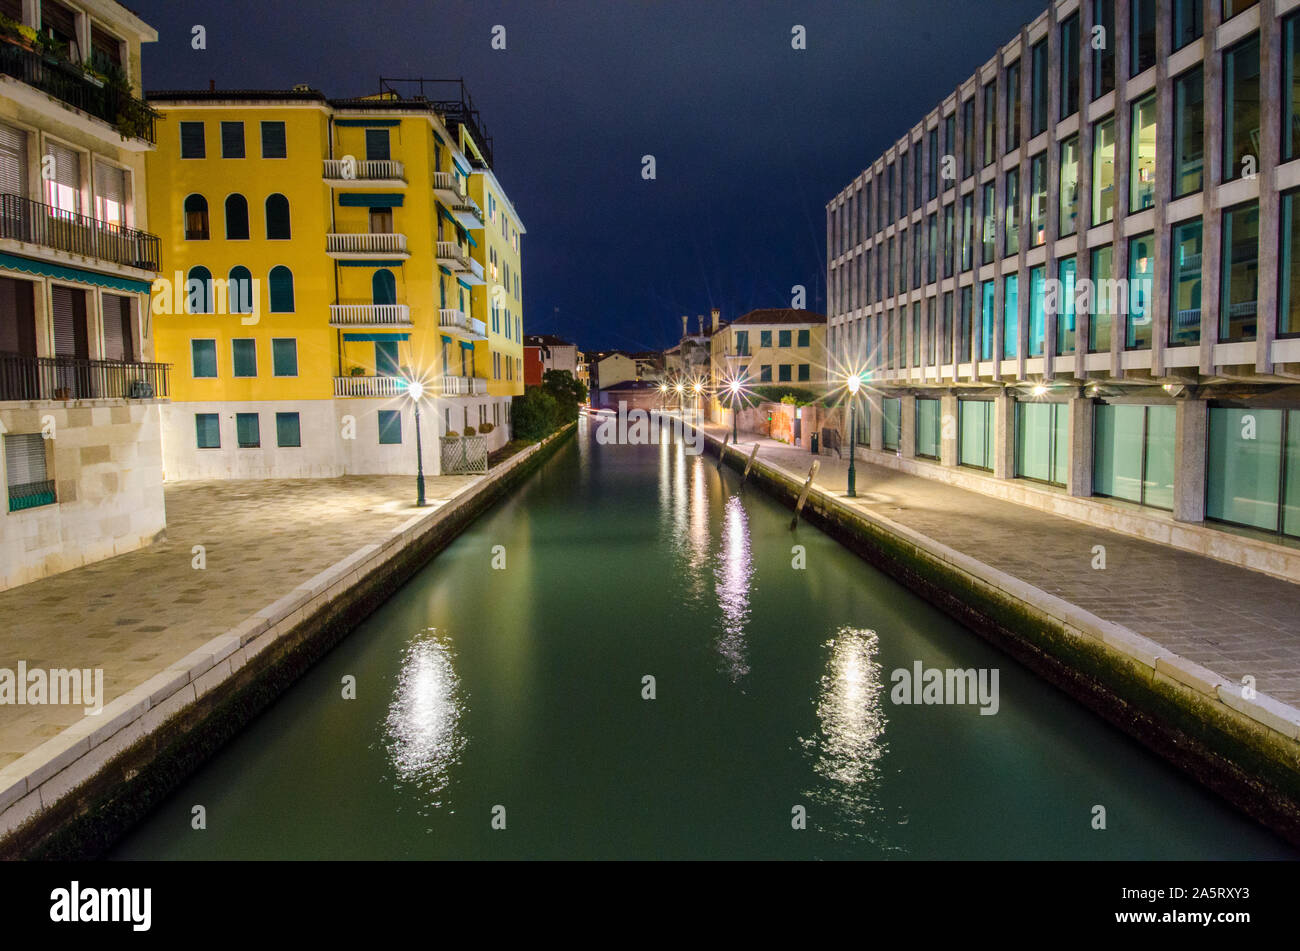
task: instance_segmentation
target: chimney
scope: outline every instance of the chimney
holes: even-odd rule
[[[215,83],[215,79],[209,79],[209,91],[215,91],[216,88]]]
[[[711,334],[716,334],[718,331],[720,315],[720,309],[714,307],[711,311]]]
[[[704,315],[697,315],[698,326],[700,335],[704,334]]]
[[[685,337],[688,335],[688,316],[683,314],[681,318],[682,322],[682,336]]]

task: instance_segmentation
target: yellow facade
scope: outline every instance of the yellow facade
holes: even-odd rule
[[[162,241],[163,278],[153,294],[159,359],[173,363],[173,413],[164,430],[169,476],[280,476],[409,471],[416,465],[408,382],[422,382],[425,439],[492,424],[491,449],[508,439],[509,398],[522,392],[520,241],[524,229],[463,124],[445,121],[426,101],[396,98],[330,100],[309,89],[283,93],[182,93],[154,99],[165,118],[149,170],[158,183],[149,207]],[[253,287],[252,314],[232,305],[234,288]]]

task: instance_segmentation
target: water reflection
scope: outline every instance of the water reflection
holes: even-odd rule
[[[421,815],[427,815],[429,809],[441,807],[443,803],[438,797],[449,783],[452,769],[459,761],[467,740],[457,727],[465,708],[460,696],[460,683],[453,665],[453,651],[446,638],[431,627],[404,651],[397,684],[385,721],[385,742],[389,760],[399,780],[414,784],[423,793]]]
[[[750,586],[754,570],[747,514],[738,496],[731,496],[726,502],[722,530],[721,546],[715,571],[716,591],[722,618],[722,633],[717,646],[733,684],[750,672],[747,657],[746,630],[750,615]]]
[[[830,808],[838,821],[827,830],[838,837],[865,838],[874,841],[881,827],[882,810],[876,798],[881,761],[887,749],[884,739],[886,720],[882,704],[884,694],[880,663],[876,660],[879,644],[875,631],[842,627],[825,646],[829,654],[826,671],[820,680],[816,710],[819,728],[815,736],[800,740],[820,781],[810,795],[819,805]]]

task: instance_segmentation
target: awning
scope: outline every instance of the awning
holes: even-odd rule
[[[401,267],[405,262],[402,260],[340,260],[336,262],[339,266],[348,267],[380,268]]]
[[[344,333],[343,338],[345,342],[382,342],[406,340],[410,338],[410,332],[367,332],[365,333]]]
[[[152,289],[151,283],[108,275],[4,253],[0,253],[0,267],[20,271],[29,274],[76,282],[129,292],[148,294]]]
[[[400,124],[400,120],[396,119],[380,119],[376,118],[372,119],[335,119],[335,125],[342,127],[395,127]]]
[[[460,341],[460,345],[463,349],[474,350],[474,343],[472,342]]]
[[[339,205],[345,207],[357,207],[380,208],[402,207],[404,195],[395,193],[344,193],[339,196]]]

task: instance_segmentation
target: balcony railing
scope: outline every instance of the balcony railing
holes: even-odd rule
[[[334,377],[334,397],[393,397],[405,394],[408,384],[406,379],[396,376],[370,375]]]
[[[8,75],[65,103],[113,126],[125,137],[142,139],[152,144],[156,142],[155,123],[157,115],[150,106],[121,89],[107,84],[102,86],[90,81],[78,66],[69,62],[52,63],[43,56],[7,40],[0,40],[0,74]]]
[[[482,339],[486,339],[486,326],[484,322],[469,316],[459,309],[439,309],[439,323],[441,328],[449,328],[459,331],[463,334],[472,336]]]
[[[336,254],[407,254],[406,235],[395,233],[327,233],[327,253]]]
[[[13,353],[0,353],[0,400],[147,399],[168,396],[168,364],[84,359],[63,356],[49,357],[31,357]]]
[[[463,227],[470,229],[483,227],[484,217],[480,208],[472,198],[464,194],[462,194],[452,202],[452,214]]]
[[[405,182],[404,164],[396,160],[362,160],[326,159],[324,162],[323,177],[328,180],[332,180],[368,182],[380,180]]]
[[[457,179],[452,173],[444,172],[434,172],[433,189],[449,202],[458,200],[463,196],[464,192]]]
[[[454,242],[444,241],[437,241],[436,246],[436,256],[439,262],[462,271],[468,271],[470,266],[470,258],[462,248]]]
[[[330,306],[330,326],[411,326],[409,306],[396,304],[390,305],[368,304],[336,304]]]
[[[160,266],[159,238],[154,235],[105,223],[92,218],[59,209],[12,194],[0,194],[0,238],[12,239],[157,273]]]
[[[444,375],[439,378],[442,394],[446,396],[463,396],[484,395],[486,391],[486,380],[480,377],[472,377],[449,375]]]

